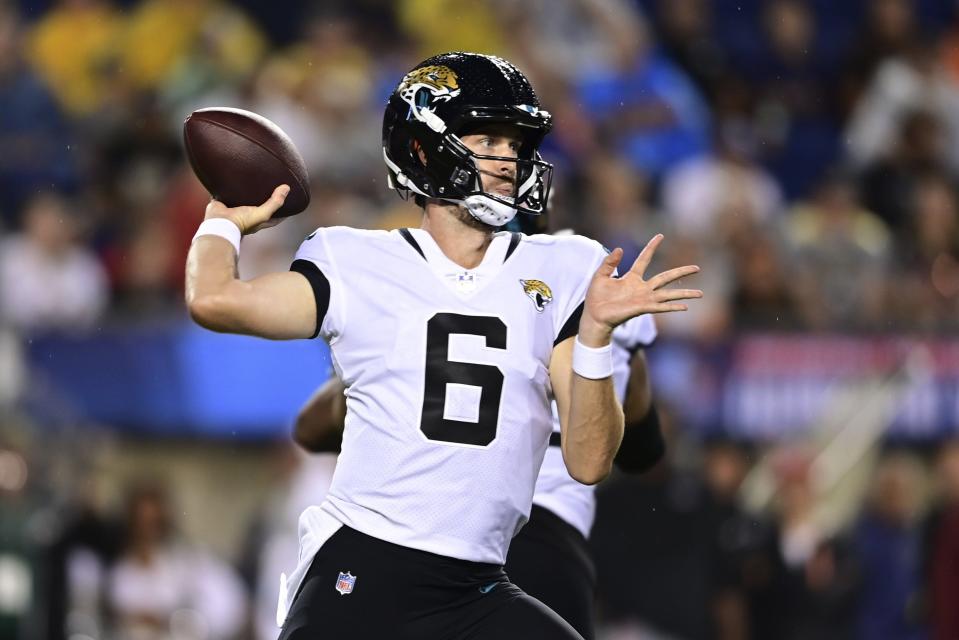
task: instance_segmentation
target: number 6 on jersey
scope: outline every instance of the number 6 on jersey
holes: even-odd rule
[[[486,348],[507,349],[507,327],[501,319],[488,316],[473,316],[450,313],[437,313],[427,322],[427,340],[424,393],[420,428],[428,439],[443,442],[481,446],[489,445],[496,437],[498,419],[504,376],[499,366],[453,361],[449,360],[449,344],[452,333],[484,337]],[[478,419],[448,419],[447,391],[450,384],[478,387],[480,391]]]

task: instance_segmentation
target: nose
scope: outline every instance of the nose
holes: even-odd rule
[[[516,175],[516,169],[515,162],[502,161],[497,168],[497,173],[502,176],[507,177],[511,179]]]

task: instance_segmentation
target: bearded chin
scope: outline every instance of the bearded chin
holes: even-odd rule
[[[497,227],[494,227],[481,221],[474,216],[463,206],[457,206],[454,210],[455,217],[469,227],[488,232],[495,231]]]

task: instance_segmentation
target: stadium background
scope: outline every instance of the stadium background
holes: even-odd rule
[[[670,445],[667,460],[644,478],[612,477],[600,490],[600,512],[594,532],[603,638],[958,638],[959,630],[959,258],[959,10],[948,0],[418,0],[299,3],[188,0],[5,2],[0,9],[0,638],[268,638],[278,572],[295,560],[295,517],[301,507],[321,496],[331,461],[298,456],[288,441],[297,407],[329,373],[328,352],[320,342],[280,344],[211,334],[189,323],[182,301],[183,263],[207,198],[185,163],[179,139],[183,118],[197,107],[227,105],[253,109],[280,124],[297,143],[311,171],[313,202],[308,212],[243,242],[242,276],[286,268],[295,247],[315,226],[339,224],[376,228],[418,225],[417,212],[386,189],[379,135],[384,99],[404,70],[433,52],[462,49],[504,55],[527,72],[557,123],[543,154],[557,166],[552,226],[575,228],[633,256],[654,231],[666,233],[659,265],[699,263],[705,297],[683,315],[660,319],[661,339],[648,355]]]

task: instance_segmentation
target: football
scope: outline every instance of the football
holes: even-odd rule
[[[198,179],[213,197],[229,207],[244,205],[260,205],[268,199],[276,187],[282,184],[289,185],[290,191],[283,205],[272,217],[286,217],[302,212],[310,202],[309,180],[304,160],[289,137],[273,122],[255,113],[236,108],[217,107],[197,110],[186,118],[183,129],[184,144],[189,161]]]

